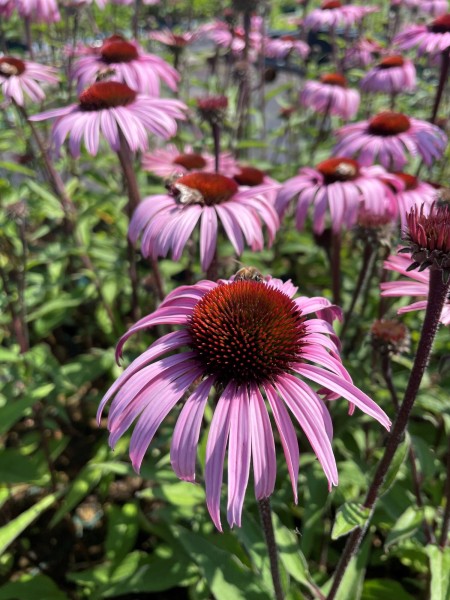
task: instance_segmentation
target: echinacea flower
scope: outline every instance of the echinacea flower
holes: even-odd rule
[[[221,531],[220,504],[225,455],[228,447],[228,496],[227,517],[230,526],[240,526],[243,504],[252,464],[256,500],[268,498],[274,491],[276,475],[276,453],[269,408],[281,440],[296,501],[299,460],[299,451],[296,432],[287,409],[291,412],[308,439],[323,468],[330,487],[338,483],[338,474],[331,444],[332,424],[328,409],[319,394],[309,385],[310,380],[321,387],[326,399],[333,400],[341,396],[389,429],[389,418],[370,398],[355,386],[340,359],[337,339],[329,321],[341,312],[324,298],[292,298],[298,289],[291,283],[260,276],[256,271],[244,274],[237,273],[234,280],[214,282],[205,280],[191,286],[183,286],[170,293],[157,310],[140,320],[122,337],[117,349],[119,357],[124,343],[133,333],[162,324],[182,326],[179,330],[167,334],[155,342],[127,368],[102,399],[98,412],[99,421],[108,401],[113,398],[108,415],[109,443],[113,447],[124,433],[136,422],[130,441],[130,456],[134,469],[139,470],[145,454],[160,424],[180,400],[187,394],[175,426],[171,443],[171,462],[176,475],[183,480],[194,483],[196,476],[196,457],[204,411],[213,387],[217,398],[207,440],[204,474],[208,510],[216,527]],[[315,312],[319,318],[309,318]]]
[[[174,68],[161,58],[153,54],[145,53],[136,42],[128,41],[120,35],[114,35],[104,40],[100,48],[91,48],[90,52],[75,62],[70,76],[77,82],[78,93],[88,85],[92,84],[100,78],[124,83],[137,92],[154,96],[160,96],[160,81],[164,82],[171,90],[176,91],[179,78],[179,74]]]
[[[82,136],[88,151],[92,156],[97,154],[101,132],[113,150],[118,151],[120,147],[120,136],[124,137],[132,151],[146,150],[148,146],[148,134],[151,133],[164,139],[174,136],[177,129],[176,119],[184,119],[186,106],[182,102],[171,99],[161,99],[138,94],[123,83],[115,82],[97,82],[89,87],[80,94],[78,103],[44,112],[33,116],[29,120],[38,121],[56,118],[52,131],[52,138],[58,152],[65,139],[69,135],[69,148],[73,156],[79,156]]]
[[[442,156],[446,148],[448,140],[446,135],[440,128],[425,121],[413,118],[397,112],[385,111],[375,116],[369,120],[347,125],[337,130],[336,135],[339,140],[334,149],[334,153],[349,156],[357,156],[359,163],[363,165],[369,165],[379,161],[384,167],[400,171],[406,164],[408,160],[407,154],[414,156],[419,155],[427,166],[431,166],[433,162]]]
[[[406,6],[415,9],[419,11],[419,13],[436,17],[441,16],[449,12],[448,0],[406,0]]]
[[[149,39],[156,41],[170,48],[181,50],[192,43],[197,40],[200,34],[200,31],[190,32],[180,32],[176,33],[167,28],[165,28],[159,31],[153,31],[149,33]]]
[[[284,35],[277,38],[269,38],[264,41],[264,53],[266,57],[283,60],[292,55],[296,55],[305,60],[310,52],[310,48],[308,44],[302,40],[300,40],[291,35]]]
[[[365,92],[379,92],[391,94],[396,94],[408,91],[413,91],[416,87],[416,70],[412,61],[404,58],[399,55],[391,55],[385,57],[381,60],[371,69],[366,74],[361,81],[361,90]]]
[[[56,69],[33,62],[23,60],[9,56],[4,56],[0,58],[0,86],[3,93],[6,98],[14,101],[20,106],[24,106],[24,95],[26,95],[34,102],[40,102],[45,98],[45,94],[40,85],[42,83],[58,83],[58,78]]]
[[[361,22],[364,17],[369,14],[377,11],[378,7],[369,7],[346,4],[339,0],[326,0],[321,3],[320,7],[314,9],[307,15],[303,21],[304,27],[315,31],[328,28],[335,29],[338,27],[349,27]]]
[[[394,38],[393,42],[399,47],[406,50],[417,47],[418,55],[429,54],[433,55],[444,52],[450,48],[450,12],[438,17],[428,24],[417,24],[409,26],[402,31]]]
[[[0,0],[0,15],[2,18],[9,19],[14,11],[16,7],[15,0]]]
[[[413,206],[419,206],[424,203],[430,206],[438,198],[438,192],[433,186],[426,182],[421,180],[414,176],[403,172],[395,172],[391,174],[400,181],[401,187],[394,190],[396,201],[398,205],[398,212],[400,216],[402,227],[406,225],[406,216]]]
[[[60,15],[56,0],[16,0],[16,7],[20,16],[30,20],[31,21],[37,23],[52,23],[60,20]]]
[[[243,189],[232,179],[216,173],[192,172],[177,179],[171,186],[169,194],[150,196],[143,200],[135,212],[130,224],[129,237],[134,244],[142,234],[141,251],[144,256],[166,256],[171,249],[173,261],[179,260],[186,244],[196,225],[200,220],[200,254],[202,270],[206,270],[210,265],[215,255],[220,222],[237,255],[243,253],[245,243],[254,251],[260,251],[264,248],[263,223],[267,228],[270,245],[279,227],[279,220],[271,199],[266,195],[274,189],[275,184],[267,184]]]
[[[376,57],[379,56],[383,48],[377,41],[370,38],[365,38],[361,38],[352,46],[345,51],[344,62],[346,68],[360,68],[364,69],[373,63]]]
[[[175,175],[182,175],[192,171],[215,172],[215,157],[207,152],[195,152],[191,146],[185,146],[181,152],[175,145],[167,145],[164,147],[144,154],[142,160],[142,166],[145,170],[163,178],[170,178]],[[224,152],[219,155],[219,172],[224,176],[232,177],[240,171],[236,161],[230,153]]]
[[[319,81],[307,81],[299,97],[301,104],[306,107],[318,113],[335,115],[347,120],[355,116],[358,110],[360,102],[360,96],[358,91],[353,89],[348,89],[348,84],[346,79],[343,75],[335,73],[331,73],[322,75]]]
[[[241,55],[245,47],[245,33],[243,27],[234,27],[221,21],[217,21],[201,26],[200,31],[213,40],[216,45],[230,51],[237,56]],[[252,16],[251,21],[251,26],[249,36],[249,50],[251,59],[256,58],[258,52],[260,51],[262,38],[261,31],[261,18],[258,16]]]
[[[332,231],[338,234],[344,226],[348,228],[356,223],[360,206],[364,204],[365,208],[374,214],[383,215],[387,209],[387,205],[393,205],[393,196],[392,192],[383,180],[389,174],[380,166],[363,167],[354,160],[348,158],[336,157],[321,162],[314,168],[307,167],[300,169],[299,174],[284,183],[278,193],[275,206],[280,216],[285,213],[290,202],[294,199],[296,204],[295,215],[297,229],[302,230],[308,213],[309,206],[314,205],[313,224],[314,233],[321,234],[324,230],[328,211]]]

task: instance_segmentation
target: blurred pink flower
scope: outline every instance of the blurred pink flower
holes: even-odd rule
[[[361,82],[361,90],[365,92],[379,92],[391,94],[395,94],[414,90],[416,87],[416,70],[412,61],[404,58],[399,55],[392,55],[384,57],[381,61],[366,73]]]
[[[365,209],[376,215],[383,215],[388,211],[395,212],[395,202],[393,193],[387,182],[398,183],[380,166],[362,167],[355,160],[339,157],[326,160],[320,163],[314,168],[307,167],[300,169],[299,174],[284,183],[278,193],[275,206],[280,216],[284,215],[290,202],[294,200],[296,204],[295,215],[297,229],[302,231],[310,205],[314,205],[313,224],[314,233],[320,234],[324,231],[327,212],[329,210],[329,219],[332,230],[337,233],[344,227],[349,228],[356,223],[360,206],[364,205]]]
[[[33,116],[29,120],[38,121],[56,118],[52,131],[53,141],[58,152],[65,139],[69,135],[69,148],[73,156],[79,156],[82,136],[88,152],[92,155],[97,155],[101,132],[113,150],[118,151],[120,147],[120,135],[124,137],[132,152],[148,149],[148,133],[167,139],[175,135],[177,128],[176,119],[184,119],[186,106],[178,100],[155,98],[138,94],[123,83],[115,82],[98,82],[89,87],[80,94],[78,103],[61,108],[53,109]]]
[[[40,23],[52,23],[60,20],[60,15],[56,0],[15,0],[17,10],[20,16],[28,19],[33,22]]]
[[[1,17],[6,19],[10,18],[16,7],[16,5],[15,0],[0,0],[0,15]]]
[[[449,12],[449,6],[447,0],[402,0],[400,3],[413,10],[416,10],[423,14],[427,14],[435,17],[443,15]]]
[[[154,150],[145,154],[142,159],[142,165],[144,169],[162,178],[169,178],[177,174],[180,175],[193,171],[215,172],[215,159],[213,155],[205,152],[198,153],[193,151],[192,146],[185,146],[181,152],[175,145],[167,145],[163,148]],[[239,171],[236,161],[230,153],[220,153],[219,170],[221,174],[230,177]]]
[[[410,211],[413,206],[419,206],[423,204],[430,206],[437,199],[439,192],[430,184],[420,180],[415,176],[402,172],[394,172],[391,175],[398,179],[401,186],[394,190],[395,196],[398,206],[398,211],[401,221],[402,228],[406,226],[406,214]]]
[[[381,52],[383,48],[378,42],[370,38],[360,38],[356,43],[345,51],[344,62],[346,68],[362,68],[364,69],[373,63],[375,59]]]
[[[371,7],[346,4],[338,0],[326,0],[321,3],[320,7],[314,9],[303,19],[303,24],[306,29],[317,30],[329,28],[330,29],[335,29],[338,27],[349,27],[361,22],[364,17],[369,14],[380,10],[375,6]]]
[[[340,358],[337,338],[329,322],[341,312],[323,297],[292,299],[297,290],[291,283],[253,273],[249,279],[238,272],[233,280],[214,282],[205,280],[191,286],[183,286],[170,293],[157,310],[140,320],[122,337],[117,349],[119,357],[124,343],[132,334],[155,325],[174,325],[182,327],[158,339],[127,368],[102,399],[98,412],[99,421],[106,404],[113,397],[108,417],[109,441],[112,448],[136,420],[130,443],[130,455],[134,469],[139,470],[146,451],[163,420],[181,399],[187,395],[173,432],[170,451],[172,467],[179,479],[195,482],[197,453],[203,416],[212,388],[216,389],[216,400],[207,440],[204,474],[207,506],[214,524],[221,531],[220,503],[225,456],[228,445],[228,496],[227,517],[230,527],[241,526],[242,510],[252,462],[255,494],[257,500],[269,497],[274,491],[277,470],[275,444],[269,413],[269,406],[281,440],[296,502],[299,462],[297,435],[288,408],[308,439],[326,475],[330,488],[338,483],[338,474],[331,443],[333,428],[328,410],[319,393],[331,400],[341,396],[389,429],[390,421],[378,405],[354,385]],[[311,386],[311,381],[321,387],[318,394]]]
[[[445,151],[448,140],[446,135],[440,128],[425,121],[408,117],[401,113],[385,111],[367,121],[363,121],[345,126],[335,132],[339,140],[334,150],[335,154],[358,157],[358,161],[363,165],[369,165],[379,161],[384,167],[399,170],[405,166],[408,160],[407,154],[412,156],[419,155],[427,166],[431,166],[434,160],[439,159]]]
[[[176,91],[179,78],[178,72],[163,59],[153,54],[144,53],[136,42],[126,40],[121,36],[115,35],[104,40],[102,45],[97,48],[91,48],[90,52],[75,62],[70,76],[77,82],[78,93],[82,91],[84,87],[96,82],[101,78],[124,83],[136,91],[154,96],[159,96],[161,79],[172,90]]]
[[[416,24],[407,27],[396,36],[393,41],[397,46],[405,50],[417,47],[418,55],[429,54],[436,54],[442,52],[450,47],[450,12],[438,17],[427,25],[423,24]]]
[[[0,58],[0,87],[6,99],[14,100],[20,106],[24,106],[24,95],[28,96],[33,102],[40,102],[45,98],[45,94],[40,85],[42,83],[58,83],[57,69],[32,62],[19,59],[9,56],[4,56]]]
[[[233,27],[227,23],[218,20],[204,25],[198,30],[211,39],[218,46],[229,50],[234,54],[238,56],[243,52],[245,45],[245,37],[243,27]],[[251,22],[251,29],[249,38],[251,58],[255,59],[258,52],[260,51],[262,38],[261,31],[261,18],[257,16],[253,16]]]
[[[297,54],[301,59],[306,59],[310,51],[309,44],[290,35],[284,35],[278,38],[266,38],[264,45],[264,53],[267,58],[284,59],[291,55]]]
[[[165,195],[149,196],[138,206],[130,222],[129,237],[134,244],[142,234],[141,251],[144,256],[166,256],[171,249],[173,260],[178,261],[189,238],[200,219],[200,254],[202,270],[206,271],[213,260],[216,250],[220,223],[238,255],[242,254],[245,243],[254,251],[260,251],[264,248],[263,223],[267,227],[270,246],[279,227],[279,220],[271,199],[268,195],[278,184],[265,184],[243,189],[232,179],[216,173],[191,172],[176,180],[171,186],[170,193]]]
[[[320,81],[307,81],[303,89],[300,94],[299,98],[302,105],[320,114],[328,113],[342,118],[348,120],[355,116],[358,110],[360,102],[360,96],[357,90],[347,88],[347,81],[344,76],[336,73],[331,73],[320,76]]]
[[[171,29],[166,28],[160,31],[153,31],[149,33],[149,39],[156,41],[166,46],[182,49],[197,40],[200,34],[200,31],[193,32],[175,33],[170,30]]]

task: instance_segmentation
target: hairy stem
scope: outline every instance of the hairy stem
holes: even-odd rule
[[[258,503],[259,511],[267,547],[270,564],[271,575],[274,588],[275,600],[283,600],[284,596],[281,585],[278,561],[278,554],[274,532],[269,498],[262,498]]]
[[[437,89],[431,117],[430,120],[431,123],[435,123],[437,116],[442,97],[445,89],[448,78],[450,65],[450,48],[447,48],[441,52],[441,64],[439,84]]]

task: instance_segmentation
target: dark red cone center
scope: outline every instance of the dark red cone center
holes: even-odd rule
[[[442,34],[450,32],[450,13],[444,14],[432,21],[430,25],[428,26],[428,30],[433,33],[438,33]]]
[[[337,73],[330,73],[328,74],[321,75],[320,79],[321,83],[340,87],[345,88],[347,87],[347,82],[346,78],[342,75]]]
[[[126,85],[118,82],[106,82],[95,83],[82,92],[79,97],[79,104],[82,109],[88,111],[92,111],[128,105],[135,100],[137,94]]]
[[[350,181],[356,179],[359,175],[359,164],[355,160],[344,158],[331,158],[320,163],[315,167],[323,176],[325,184],[330,184],[338,182]]]
[[[306,331],[303,318],[294,301],[282,292],[261,282],[249,280],[242,280],[227,284],[219,285],[204,296],[195,307],[188,328],[192,339],[191,346],[198,354],[198,358],[208,373],[217,377],[219,381],[225,385],[232,380],[239,384],[260,383],[271,381],[290,370],[292,364],[301,361],[301,350],[305,342]]]
[[[11,57],[2,57],[0,60],[0,75],[8,78],[8,77],[20,75],[25,72],[26,68],[25,64],[22,60]]]
[[[393,55],[385,58],[380,61],[377,66],[378,69],[383,70],[392,68],[396,67],[400,67],[404,65],[405,61],[403,57],[399,55]]]
[[[185,175],[179,178],[172,186],[172,192],[179,200],[182,204],[199,203],[211,206],[225,202],[231,199],[238,191],[238,185],[234,180],[219,174],[213,173],[194,172]]]
[[[200,154],[196,153],[185,153],[177,156],[172,162],[183,167],[188,171],[200,169],[203,169],[207,164],[204,158]]]
[[[408,131],[411,125],[409,118],[403,114],[389,111],[385,111],[377,115],[370,120],[368,130],[370,134],[382,136],[393,136]]]
[[[323,10],[335,9],[343,7],[342,6],[342,2],[339,0],[327,0],[323,2],[322,1],[321,8]]]
[[[102,58],[107,64],[120,63],[127,63],[137,59],[139,55],[135,46],[118,36],[114,36],[104,42],[100,52]]]
[[[413,190],[417,188],[419,182],[418,178],[412,175],[406,173],[400,172],[394,172],[394,175],[402,181],[405,187],[405,191]]]
[[[234,176],[235,181],[240,185],[252,187],[262,184],[265,176],[264,172],[256,168],[247,166],[245,167],[240,167],[240,172]]]

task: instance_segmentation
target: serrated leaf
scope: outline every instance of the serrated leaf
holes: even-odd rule
[[[450,600],[450,579],[449,575],[450,571],[450,548],[446,548],[443,550],[436,546],[430,545],[425,548],[430,561],[431,582],[430,583],[430,600]]]
[[[331,538],[334,540],[346,535],[358,527],[363,527],[370,515],[370,509],[369,509],[358,503],[354,502],[347,502],[340,507],[337,512],[331,535]]]
[[[388,534],[385,544],[386,551],[391,546],[406,538],[410,539],[420,526],[422,524],[424,517],[423,510],[410,505],[406,510],[398,519]]]

